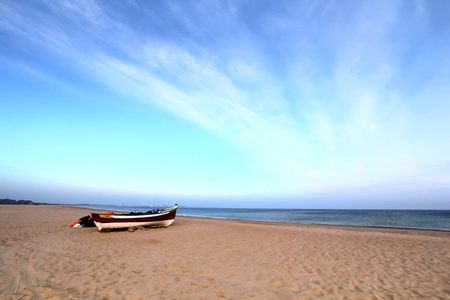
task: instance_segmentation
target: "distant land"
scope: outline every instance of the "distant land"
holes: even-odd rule
[[[0,199],[0,205],[7,205],[5,204],[12,205],[47,205],[47,203],[37,203],[30,200],[22,200],[4,199]]]

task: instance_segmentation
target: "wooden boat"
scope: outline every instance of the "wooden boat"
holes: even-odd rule
[[[102,231],[114,229],[119,229],[142,226],[143,227],[167,227],[173,223],[176,215],[177,207],[176,203],[175,206],[170,208],[162,209],[163,210],[156,209],[152,211],[144,212],[127,213],[121,214],[109,213],[103,214],[91,213],[92,218],[95,224],[99,231]]]

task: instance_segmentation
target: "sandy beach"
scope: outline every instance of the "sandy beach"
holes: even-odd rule
[[[99,233],[96,228],[69,229],[68,225],[91,212],[85,209],[62,206],[25,206],[3,205],[0,209],[0,299],[215,299],[219,298],[238,299],[450,299],[450,232],[443,232],[273,224],[197,218],[177,217],[173,225],[167,228]]]

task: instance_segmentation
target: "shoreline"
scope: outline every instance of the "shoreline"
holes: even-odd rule
[[[235,219],[231,218],[209,217],[190,216],[182,215],[178,216],[176,217],[191,218],[206,219],[230,221],[237,221],[247,223],[263,224],[274,225],[298,226],[313,227],[335,228],[362,230],[369,229],[379,230],[388,229],[402,231],[413,231],[436,232],[449,233],[450,235],[450,230],[438,229],[430,229],[414,228],[398,227],[378,226],[374,226],[366,225],[368,226],[358,225],[349,225],[331,224],[311,223],[289,222],[262,221],[257,220]]]
[[[209,299],[213,298],[244,299],[381,299],[392,298],[409,299],[414,298],[445,299],[450,297],[449,281],[450,277],[450,233],[430,231],[274,223],[177,216],[173,225],[166,228],[138,230],[131,233],[127,231],[98,232],[97,228],[66,228],[74,221],[94,210],[70,206],[13,206],[0,206],[0,265],[2,269],[0,276],[0,298],[5,299],[29,298],[76,299],[80,298],[141,299]]]
[[[394,232],[403,232],[408,231],[430,233],[448,233],[450,238],[450,230],[431,229],[413,228],[407,228],[375,226],[346,225],[318,224],[311,224],[295,222],[286,222],[264,221],[255,220],[235,219],[231,218],[211,217],[192,216],[180,215],[177,214],[177,218],[209,219],[213,220],[234,221],[252,224],[288,226],[312,227],[323,228],[332,228],[350,230],[356,230],[360,231],[371,230],[378,231],[391,230]],[[104,209],[93,209],[82,207],[67,205],[67,207],[71,207],[78,208],[84,210],[90,210],[99,212],[114,211],[120,213],[124,213],[127,211],[120,211]]]
[[[388,229],[408,230],[421,231],[444,232],[449,232],[450,234],[450,229],[430,228],[411,227],[401,226],[366,225],[356,224],[357,225],[349,224],[327,224],[318,222],[318,223],[310,222],[312,223],[303,223],[299,221],[275,221],[257,220],[243,219],[228,217],[218,217],[208,216],[190,215],[180,214],[180,208],[176,216],[183,217],[187,217],[202,218],[222,220],[231,220],[242,221],[259,222],[273,224],[289,224],[298,225],[313,226],[342,227],[361,228]],[[130,211],[122,210],[114,210],[112,206],[108,206],[104,209],[96,208],[90,208],[77,206],[73,206],[84,209],[88,209],[104,211],[115,211],[119,213],[124,213]],[[377,209],[371,211],[402,211],[400,210],[381,210]],[[407,211],[425,211],[423,210],[404,210]],[[438,211],[436,210],[427,210],[430,211]],[[148,208],[146,205],[142,207]],[[330,209],[330,211],[334,211],[334,209]],[[315,210],[313,209],[305,209],[308,210]],[[321,211],[323,209],[316,209]],[[359,211],[356,208],[355,211]],[[365,209],[360,211],[366,211]],[[447,210],[441,210],[444,211],[449,211]],[[229,208],[232,210],[234,208]]]

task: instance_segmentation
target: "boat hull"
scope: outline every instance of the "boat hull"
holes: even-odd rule
[[[139,213],[135,214],[102,214],[92,213],[91,215],[94,222],[99,231],[111,230],[116,229],[123,229],[127,228],[140,226],[145,227],[166,227],[171,225],[174,221],[176,214],[177,206],[169,209],[166,209],[158,213],[154,214]]]

